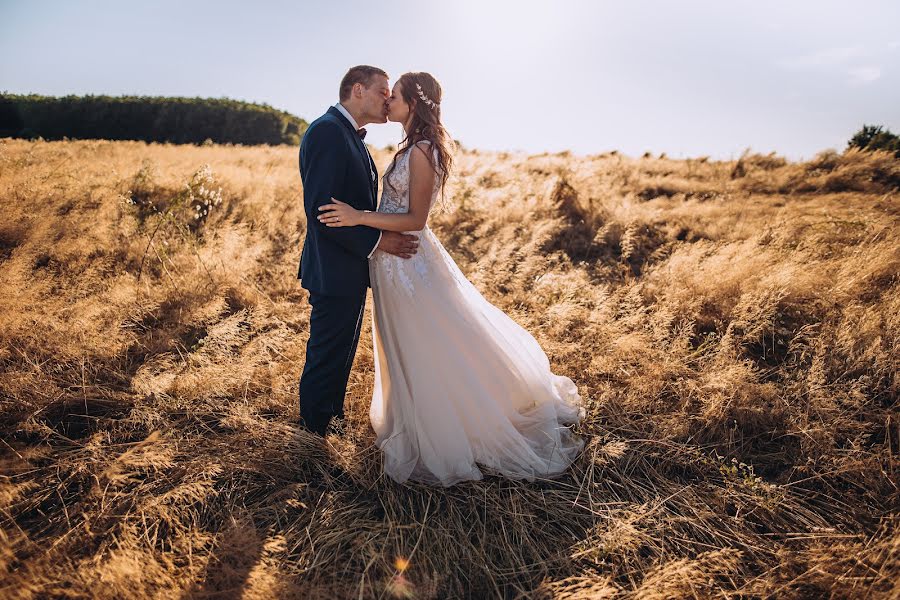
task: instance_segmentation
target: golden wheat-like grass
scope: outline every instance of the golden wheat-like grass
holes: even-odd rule
[[[492,476],[446,489],[396,484],[383,474],[367,416],[374,371],[368,318],[350,381],[344,435],[322,440],[298,430],[297,382],[303,365],[309,308],[295,275],[305,227],[295,148],[161,145],[136,142],[0,140],[0,595],[19,598],[454,598],[896,598],[900,593],[898,373],[900,369],[900,202],[900,163],[887,153],[825,152],[805,164],[747,153],[735,162],[604,155],[462,153],[449,196],[452,210],[432,215],[431,226],[477,288],[538,338],[557,372],[574,378],[586,399],[589,415],[577,429],[589,443],[565,478],[527,483]],[[391,153],[375,151],[382,172]]]

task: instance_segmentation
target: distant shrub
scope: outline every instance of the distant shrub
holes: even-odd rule
[[[893,152],[895,157],[900,158],[900,136],[896,135],[880,126],[868,125],[863,125],[862,129],[853,136],[848,143],[848,148],[857,148],[865,150],[883,150]]]
[[[198,234],[211,212],[222,203],[223,191],[220,181],[213,173],[209,165],[205,164],[198,168],[184,185],[176,190],[167,189],[157,184],[157,174],[155,165],[145,158],[141,167],[132,178],[130,189],[120,197],[124,204],[135,207],[135,215],[142,225],[153,215],[172,219],[176,229]]]
[[[784,157],[778,156],[774,151],[766,155],[755,153],[751,153],[748,147],[742,154],[733,167],[730,175],[732,179],[742,178],[746,176],[748,172],[755,170],[770,171],[781,168],[787,165],[787,161]]]
[[[39,137],[47,140],[82,139],[139,140],[151,142],[192,143],[230,143],[250,145],[265,144],[298,144],[308,124],[303,119],[264,104],[256,104],[228,99],[131,96],[79,96],[51,97],[36,95],[0,94],[0,136],[33,139]]]

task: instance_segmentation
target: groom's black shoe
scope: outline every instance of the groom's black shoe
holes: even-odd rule
[[[298,423],[301,429],[318,435],[324,438],[326,431],[326,426],[319,424],[308,424],[301,415]]]

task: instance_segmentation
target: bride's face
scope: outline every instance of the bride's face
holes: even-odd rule
[[[388,113],[387,115],[389,121],[405,124],[410,116],[410,106],[404,100],[401,92],[402,86],[399,80],[394,86],[391,94],[386,103]]]

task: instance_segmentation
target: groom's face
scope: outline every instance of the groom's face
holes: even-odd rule
[[[370,80],[369,87],[362,86],[362,109],[366,116],[368,121],[374,123],[383,123],[387,122],[387,116],[386,101],[390,94],[390,88],[388,82],[388,78],[380,75],[374,75]]]

